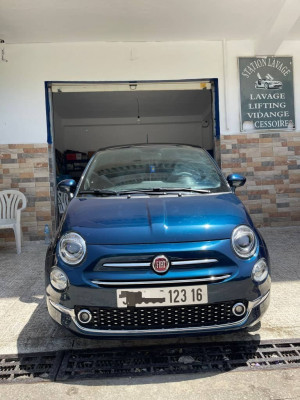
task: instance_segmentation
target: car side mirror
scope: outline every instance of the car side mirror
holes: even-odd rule
[[[66,193],[72,198],[76,189],[77,185],[74,179],[65,179],[58,183],[57,188],[60,191]]]
[[[237,174],[230,174],[229,176],[228,174],[227,180],[229,184],[233,191],[234,193],[236,189],[236,188],[244,185],[246,181],[246,179],[243,175]]]

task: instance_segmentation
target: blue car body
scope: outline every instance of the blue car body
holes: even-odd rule
[[[102,197],[76,194],[70,203],[61,223],[56,236],[48,249],[45,270],[48,312],[55,321],[77,334],[98,337],[136,337],[197,335],[203,333],[227,332],[255,325],[268,307],[271,279],[269,273],[263,281],[258,283],[253,280],[252,271],[258,260],[264,259],[269,267],[269,255],[263,239],[242,203],[228,185],[228,191],[216,193],[178,195],[172,193],[168,194]],[[116,292],[121,289],[127,295],[133,295],[135,289],[188,287],[192,285],[205,285],[207,289],[207,302],[202,305],[176,305],[163,307],[156,302],[140,307],[138,297],[132,297],[137,304],[129,302],[125,308],[118,308]],[[76,232],[86,241],[86,255],[78,265],[73,266],[63,261],[59,251],[59,240],[69,232]],[[247,226],[253,230],[257,241],[254,255],[246,259],[240,258],[232,249],[232,232],[238,226]],[[66,274],[69,281],[65,290],[57,290],[50,282],[50,272],[56,266]],[[163,254],[171,264],[165,274],[158,274],[151,266],[155,257]],[[78,317],[81,310],[88,310],[92,316],[90,323],[82,323]],[[233,306],[242,303],[245,311],[240,315],[233,315]]]

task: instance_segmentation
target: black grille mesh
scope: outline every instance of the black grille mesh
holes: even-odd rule
[[[232,312],[232,306],[238,302],[242,302],[247,307],[246,302],[239,300],[225,302],[201,305],[178,306],[172,307],[118,308],[108,308],[81,306],[75,306],[76,317],[80,310],[85,309],[89,310],[92,314],[92,320],[87,324],[83,324],[79,322],[83,326],[94,329],[113,330],[131,330],[181,328],[190,327],[199,327],[224,324],[236,322],[244,318],[235,316]]]

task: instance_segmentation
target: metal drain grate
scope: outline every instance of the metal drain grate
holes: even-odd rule
[[[221,372],[231,371],[271,369],[300,367],[300,339],[285,340],[254,342],[256,341],[232,342],[222,342],[180,345],[173,345],[156,347],[119,349],[103,349],[69,350],[60,352],[28,354],[16,356],[0,356],[0,383],[6,382],[43,381],[61,381],[85,379],[95,379],[113,377],[160,375],[186,373]]]
[[[32,381],[53,381],[61,364],[63,353],[61,352],[52,353],[38,353],[32,354],[10,355],[0,356],[0,383],[9,382],[14,382],[27,380]]]
[[[151,348],[119,350],[83,350],[71,351],[65,354],[57,378],[59,380],[91,378],[133,376],[175,374],[179,373],[222,372],[233,370],[271,369],[283,367],[300,367],[300,339],[291,343],[281,342],[238,342],[216,343],[203,343],[198,345],[176,346]]]

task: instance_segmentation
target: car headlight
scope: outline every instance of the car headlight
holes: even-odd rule
[[[241,258],[250,258],[255,253],[257,246],[257,241],[256,236],[252,229],[245,225],[240,225],[233,230],[231,238],[231,241],[234,252]]]
[[[60,238],[59,247],[59,254],[63,261],[68,264],[73,265],[79,264],[85,256],[86,252],[86,244],[84,239],[78,234],[74,232],[71,232],[64,235]]]
[[[252,270],[252,278],[255,282],[260,283],[264,281],[267,278],[268,274],[268,266],[265,259],[262,258],[255,264]]]
[[[51,270],[50,275],[50,280],[51,284],[54,288],[58,290],[65,290],[68,284],[68,279],[67,275],[59,268],[55,267]]]

